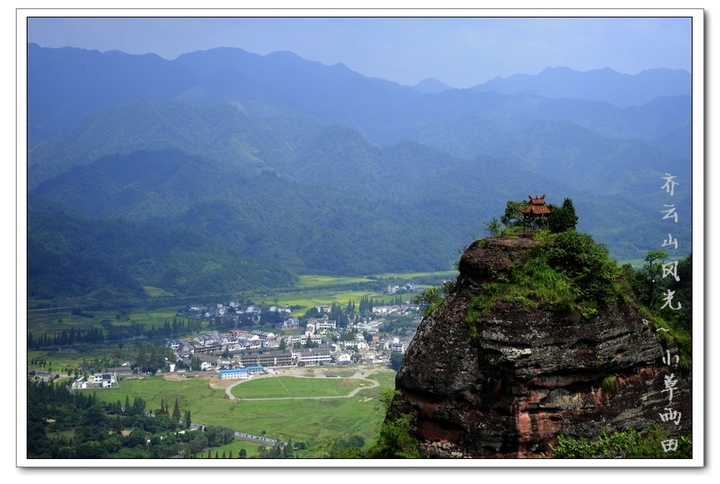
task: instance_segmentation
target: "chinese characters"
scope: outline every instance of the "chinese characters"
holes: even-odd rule
[[[671,423],[676,426],[680,424],[683,414],[672,407],[673,399],[678,383],[678,379],[673,371],[664,377],[664,387],[660,393],[667,393],[667,405],[659,415],[661,421],[665,423]],[[663,297],[663,304],[660,309],[668,308],[676,311],[682,308],[680,301],[673,303],[675,292],[668,288]],[[672,277],[676,281],[680,281],[678,274],[678,261],[662,264],[662,278]],[[679,184],[671,174],[667,173],[662,178],[666,181],[661,187],[670,197],[674,196],[674,188]],[[666,208],[660,212],[664,214],[661,220],[671,220],[677,224],[678,220],[678,215],[674,204],[662,204]],[[664,453],[676,451],[678,447],[678,439],[670,438],[661,442]],[[679,355],[671,355],[670,351],[666,349],[666,355],[661,359],[666,366],[676,366],[679,361]],[[672,247],[677,251],[679,242],[668,232],[668,238],[662,242],[662,247]],[[669,331],[664,327],[657,330]]]
[[[668,263],[662,264],[662,277],[665,278],[671,275],[678,283],[680,279],[677,273],[678,267],[678,261],[674,261]],[[670,197],[674,196],[674,192],[675,186],[680,184],[675,179],[676,177],[666,172],[663,178],[665,182],[661,187]],[[673,298],[676,292],[667,289],[663,299],[663,304],[661,309],[668,308],[672,310],[678,310],[682,308],[680,301],[673,305]],[[662,218],[662,220],[672,219],[674,223],[678,223],[678,215],[674,204],[663,204],[667,209],[660,212],[665,214]],[[668,232],[668,238],[663,241],[662,247],[672,247],[677,250],[678,248],[678,243],[677,239],[673,238],[672,234]]]

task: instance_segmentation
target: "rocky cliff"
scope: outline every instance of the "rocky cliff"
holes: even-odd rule
[[[676,354],[676,348],[668,347],[651,323],[640,314],[632,298],[624,298],[588,318],[574,311],[559,312],[541,308],[529,309],[521,305],[500,300],[493,302],[473,329],[468,322],[468,312],[474,299],[482,294],[489,283],[500,279],[513,267],[520,267],[539,242],[520,238],[489,238],[472,244],[461,257],[456,287],[435,310],[424,318],[405,355],[396,379],[397,394],[387,416],[411,415],[410,434],[417,440],[422,457],[519,458],[549,455],[559,436],[594,439],[604,430],[642,429],[651,424],[669,425],[673,432],[688,431],[691,421],[691,378],[680,374],[672,359],[668,362],[662,359]],[[669,405],[686,416],[678,424],[661,422],[661,415]],[[671,404],[665,382],[666,377],[677,380]]]

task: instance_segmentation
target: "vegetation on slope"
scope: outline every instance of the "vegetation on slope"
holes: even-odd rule
[[[107,219],[92,221],[63,212],[31,212],[29,216],[28,235],[28,296],[37,299],[80,296],[109,297],[113,295],[136,297],[144,294],[143,286],[157,286],[179,294],[204,294],[223,293],[268,287],[287,287],[297,282],[297,275],[273,262],[261,263],[241,257],[232,247],[188,229],[170,229],[152,224],[142,224],[120,219]]]
[[[689,357],[689,337],[691,330],[691,311],[692,255],[676,262],[667,262],[668,254],[663,251],[649,251],[642,268],[636,269],[629,265],[619,267],[611,257],[605,244],[595,242],[590,235],[575,230],[578,220],[572,201],[567,197],[561,207],[550,205],[552,211],[547,224],[550,230],[540,229],[546,222],[534,221],[530,228],[535,231],[533,238],[542,243],[532,250],[522,267],[509,267],[508,272],[484,287],[483,293],[473,300],[467,318],[472,328],[482,319],[483,315],[495,301],[503,300],[515,303],[529,310],[544,309],[569,312],[575,311],[587,318],[597,314],[599,310],[620,301],[632,299],[655,324],[674,328],[667,336],[683,346],[684,354]],[[485,228],[495,236],[511,236],[519,234],[523,223],[521,211],[528,203],[508,201],[502,220],[504,228],[494,218]],[[673,290],[673,304],[662,304],[661,296]],[[676,264],[677,280],[666,273]]]
[[[551,446],[553,458],[562,459],[617,458],[624,459],[660,459],[664,458],[683,459],[692,458],[692,442],[690,438],[685,436],[679,436],[677,440],[677,448],[671,453],[664,450],[669,437],[667,432],[658,426],[652,426],[639,431],[632,429],[614,432],[604,431],[599,438],[591,442],[586,439],[577,440],[559,436],[557,446]]]

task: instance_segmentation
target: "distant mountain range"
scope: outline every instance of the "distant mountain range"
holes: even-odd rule
[[[496,78],[471,89],[477,91],[487,91],[513,95],[521,94],[541,96],[552,99],[562,98],[591,100],[609,103],[621,108],[633,106],[639,107],[661,97],[691,95],[691,75],[685,70],[653,69],[643,71],[635,75],[621,74],[609,68],[580,72],[564,67],[548,68],[536,75],[516,74],[506,79]]]
[[[29,260],[67,260],[80,257],[106,261],[128,277],[116,288],[106,278],[83,275],[84,284],[63,285],[64,274],[31,264],[30,291],[47,298],[55,288],[78,295],[112,291],[136,293],[141,285],[159,285],[183,295],[290,284],[297,273],[369,274],[388,271],[448,269],[460,248],[485,235],[484,224],[501,215],[506,202],[545,192],[551,203],[561,204],[564,197],[573,198],[582,229],[608,245],[614,258],[641,259],[646,251],[657,249],[671,228],[686,254],[690,246],[690,85],[688,72],[657,69],[629,77],[607,69],[583,73],[563,68],[548,69],[535,76],[518,75],[466,89],[453,89],[433,79],[411,87],[360,75],[340,64],[325,66],[284,51],[262,56],[227,47],[185,54],[170,62],[154,55],[134,55],[69,48],[51,49],[28,45],[28,118]],[[150,242],[134,253],[101,241],[123,227],[164,240],[174,233],[205,242],[195,258],[186,245],[159,250]],[[677,176],[674,204],[683,218],[669,228],[659,213],[668,198],[660,189],[666,172]],[[59,244],[57,238],[84,242]]]
[[[429,78],[420,82],[413,87],[417,90],[422,92],[431,93],[439,93],[453,88],[449,86],[434,78]]]

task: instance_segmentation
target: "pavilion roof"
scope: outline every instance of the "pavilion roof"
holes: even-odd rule
[[[544,194],[540,197],[533,197],[529,194],[530,203],[522,210],[520,212],[526,215],[549,215],[551,212],[549,208],[545,203],[545,196]]]

